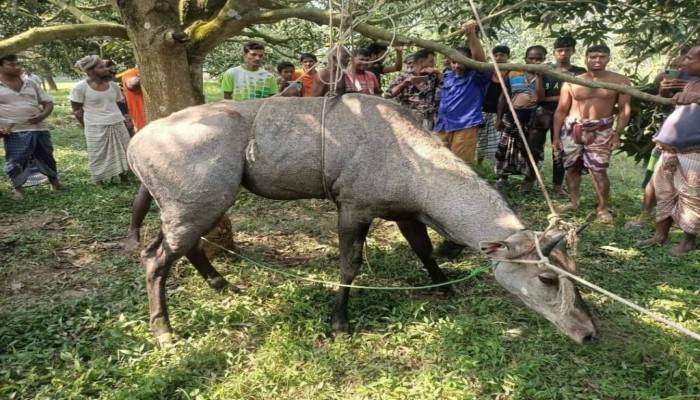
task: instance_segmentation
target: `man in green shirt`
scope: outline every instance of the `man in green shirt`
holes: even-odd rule
[[[244,65],[232,68],[226,71],[222,76],[221,85],[224,95],[224,99],[239,101],[269,97],[278,93],[278,89],[275,75],[261,68],[265,50],[262,44],[255,42],[249,42],[244,45],[243,50]]]

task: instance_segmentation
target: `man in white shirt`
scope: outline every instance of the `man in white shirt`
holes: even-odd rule
[[[89,168],[93,179],[97,185],[101,186],[115,176],[119,176],[122,181],[126,181],[126,174],[129,170],[126,152],[130,139],[126,124],[131,124],[124,98],[118,84],[112,81],[112,76],[104,61],[94,54],[83,58],[77,62],[75,66],[87,74],[87,78],[77,83],[71,91],[70,98],[75,117],[84,129],[87,145]]]
[[[6,162],[5,169],[11,181],[13,188],[13,200],[24,200],[22,188],[33,175],[45,175],[55,190],[60,190],[64,187],[59,183],[50,134],[45,120],[51,113],[53,109],[53,99],[32,80],[21,77],[21,68],[16,55],[0,56],[0,134],[3,138],[6,155]],[[31,171],[32,167],[38,168],[38,173]]]

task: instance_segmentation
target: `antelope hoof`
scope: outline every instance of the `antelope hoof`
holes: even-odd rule
[[[157,336],[157,342],[158,346],[162,349],[166,349],[173,346],[173,344],[172,333],[167,332],[169,333],[164,333]]]
[[[331,334],[334,335],[340,333],[350,333],[350,326],[349,324],[346,320],[342,321],[335,320],[331,317]]]
[[[229,285],[229,283],[225,278],[221,277],[217,277],[207,280],[208,284],[211,288],[220,292],[223,292]]]

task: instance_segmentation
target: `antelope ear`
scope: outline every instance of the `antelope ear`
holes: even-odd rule
[[[506,242],[502,241],[480,241],[479,246],[480,250],[483,254],[493,258],[509,258],[511,252]]]

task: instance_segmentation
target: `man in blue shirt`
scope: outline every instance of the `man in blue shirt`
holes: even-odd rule
[[[484,121],[481,109],[492,72],[474,70],[456,62],[452,62],[452,71],[446,73],[444,78],[435,130],[439,139],[456,155],[469,164],[474,161],[479,135],[479,127]],[[457,48],[461,53],[468,57],[481,62],[485,61],[485,54],[475,32],[476,22],[470,21],[462,25],[461,30],[467,34],[469,39],[469,48]]]

